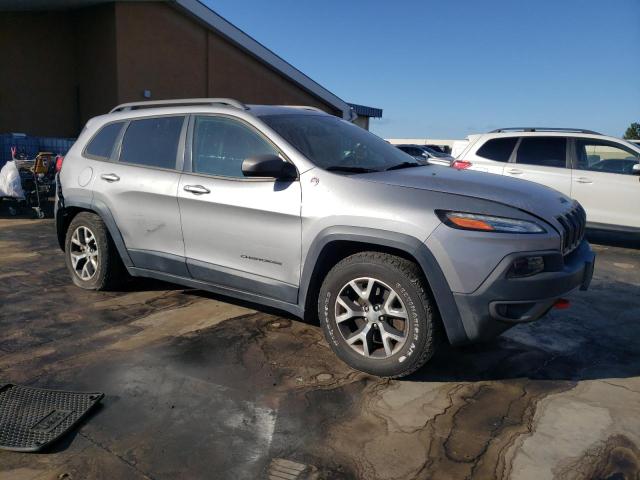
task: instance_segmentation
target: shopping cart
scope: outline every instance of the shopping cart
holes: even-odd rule
[[[31,163],[23,164],[22,168],[19,166],[20,173],[27,206],[33,209],[38,218],[44,218],[45,214],[43,207],[43,198],[47,199],[54,187],[55,165],[55,155],[51,152],[39,152],[36,157]]]
[[[33,209],[37,218],[44,218],[45,216],[43,205],[45,201],[50,195],[54,188],[55,168],[55,157],[53,153],[49,152],[39,152],[34,159],[26,159],[24,155],[15,155],[15,150],[12,149],[12,162],[14,162],[19,174],[22,196],[5,197],[1,198],[8,204],[9,215],[14,216],[24,209]]]

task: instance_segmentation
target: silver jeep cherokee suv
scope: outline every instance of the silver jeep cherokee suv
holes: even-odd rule
[[[111,287],[126,274],[155,278],[236,297],[287,311],[299,316],[318,314],[328,342],[339,357],[353,367],[379,376],[400,377],[416,370],[433,355],[440,334],[455,345],[492,338],[515,324],[539,319],[568,292],[589,287],[595,257],[584,238],[585,214],[580,205],[559,192],[537,184],[488,174],[424,165],[362,128],[311,107],[247,106],[231,99],[198,99],[125,104],[89,121],[65,159],[57,181],[56,221],[57,233],[73,282],[81,288],[100,290]]]

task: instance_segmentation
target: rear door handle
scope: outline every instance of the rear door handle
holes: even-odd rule
[[[590,179],[586,177],[578,177],[576,180],[577,183],[588,184],[590,184],[594,182]]]
[[[519,175],[525,173],[522,170],[518,169],[514,169],[512,168],[507,170],[507,173],[515,175]]]
[[[108,174],[103,174],[101,175],[101,179],[106,181],[110,183],[116,182],[120,180],[120,178],[118,175],[111,173],[106,173]]]
[[[210,193],[210,190],[205,187],[201,185],[185,185],[184,188],[185,191],[198,195],[206,194]]]

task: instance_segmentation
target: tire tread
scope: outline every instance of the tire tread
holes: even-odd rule
[[[361,251],[345,258],[334,265],[325,278],[325,282],[335,272],[353,264],[378,264],[394,270],[409,281],[413,286],[418,294],[419,300],[426,309],[425,313],[427,321],[431,325],[426,325],[426,334],[422,345],[418,346],[419,355],[412,362],[407,369],[396,375],[384,375],[384,378],[399,378],[407,376],[419,369],[433,356],[440,334],[440,322],[430,294],[426,287],[427,283],[421,270],[416,263],[401,257],[387,253],[372,251]]]
[[[103,265],[101,269],[99,277],[94,285],[90,286],[78,282],[79,280],[72,271],[70,272],[75,284],[82,288],[100,291],[113,289],[118,286],[124,272],[124,267],[106,226],[98,214],[84,211],[77,214],[71,221],[68,227],[65,240],[65,247],[69,247],[70,237],[77,227],[83,225],[88,225],[96,237],[104,245],[99,245],[102,251],[102,256],[101,261]],[[69,255],[66,251],[64,255]]]

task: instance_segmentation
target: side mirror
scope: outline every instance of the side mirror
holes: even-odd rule
[[[292,180],[297,178],[297,171],[294,165],[285,161],[277,155],[269,154],[265,155],[258,155],[250,157],[244,160],[242,164],[242,172],[245,177],[261,177]]]
[[[636,163],[632,168],[632,174],[639,175],[640,175],[640,163]]]

